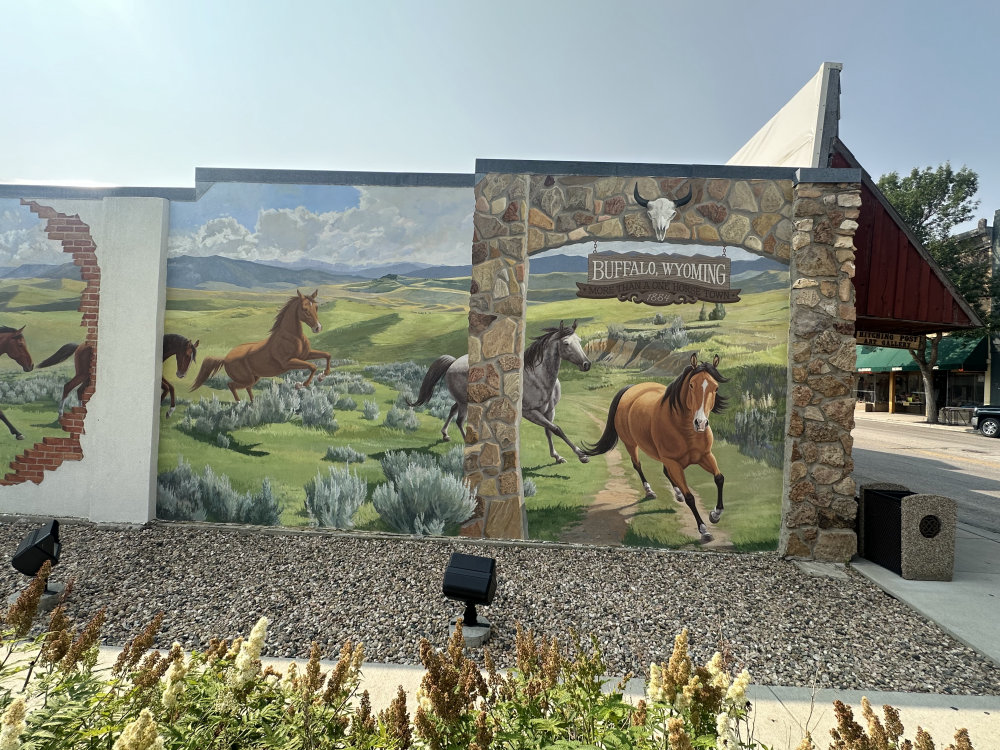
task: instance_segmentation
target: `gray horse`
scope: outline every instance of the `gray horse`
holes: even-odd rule
[[[558,454],[553,446],[552,435],[557,435],[568,445],[583,463],[589,462],[589,457],[571,441],[554,421],[554,412],[561,395],[561,388],[558,375],[562,359],[576,365],[583,373],[590,370],[591,362],[583,351],[574,320],[572,327],[561,325],[554,328],[545,328],[543,334],[535,338],[524,354],[522,413],[524,418],[544,428],[552,458],[558,463],[565,463],[565,459]],[[436,384],[443,376],[450,393],[456,402],[451,409],[441,430],[444,441],[449,441],[448,427],[453,418],[463,433],[468,407],[468,384],[469,366],[467,354],[457,359],[445,354],[432,363],[422,382],[417,399],[411,406],[425,405],[430,399]]]

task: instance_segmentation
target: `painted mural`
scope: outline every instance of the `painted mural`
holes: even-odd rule
[[[461,355],[466,349],[472,207],[471,188],[276,185],[217,183],[196,203],[171,203],[157,513],[162,518],[329,527],[407,533],[455,533],[472,512],[475,498],[463,479],[463,440],[442,441],[439,421],[454,405],[443,386],[422,402],[417,395],[427,366],[444,351]]]
[[[580,298],[577,292],[588,283],[588,257],[567,255],[574,246],[532,257],[528,296],[527,325],[529,338],[560,337],[564,351],[558,372],[560,386],[534,426],[521,424],[521,456],[528,529],[531,537],[566,542],[751,550],[776,548],[779,530],[784,440],[788,314],[788,269],[781,262],[729,247],[726,256],[739,301],[725,304],[702,301],[656,306],[625,300]],[[601,257],[628,259],[663,247],[649,243],[607,242],[600,244]],[[661,263],[676,262],[678,250],[697,258],[722,257],[722,247],[666,246]],[[532,368],[525,356],[525,379]],[[583,357],[574,353],[578,341]]]
[[[158,517],[425,534],[455,534],[476,511],[476,495],[464,482],[462,431],[468,406],[468,321],[474,198],[471,188],[314,186],[217,183],[196,203],[171,203],[158,491]],[[651,305],[578,297],[579,284],[588,282],[589,245],[577,244],[532,257],[528,287],[521,462],[530,538],[588,543],[774,549],[780,517],[788,316],[788,267],[737,248],[728,249],[732,286],[742,289],[738,302]],[[649,434],[609,434],[616,412],[644,415]],[[672,410],[661,398],[670,385],[678,395],[700,389],[701,403]],[[657,252],[663,247],[649,243],[603,242],[601,253]],[[688,446],[686,429],[663,410],[706,423]],[[722,247],[688,247],[708,256],[719,257]],[[671,451],[649,451],[649,444],[680,446]]]
[[[0,410],[0,418],[7,429],[0,429],[0,466],[5,467],[2,483],[9,484],[27,480],[41,482],[45,471],[57,468],[64,460],[82,458],[79,443],[86,403],[93,391],[92,372],[99,279],[94,246],[87,227],[76,217],[67,217],[42,204],[0,198]],[[93,300],[82,301],[84,292],[92,293]],[[84,268],[88,278],[81,278]]]

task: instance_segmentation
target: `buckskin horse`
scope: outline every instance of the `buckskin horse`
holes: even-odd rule
[[[183,379],[191,363],[196,362],[197,350],[200,340],[192,342],[185,337],[178,334],[163,334],[162,361],[166,362],[171,356],[176,356],[176,377]],[[165,377],[161,377],[161,404],[169,394],[170,404],[164,417],[169,418],[175,409],[175,388]]]
[[[589,457],[574,444],[554,421],[556,408],[561,396],[561,387],[558,378],[561,361],[566,361],[576,365],[583,373],[590,370],[591,362],[583,350],[579,337],[576,333],[576,320],[570,328],[561,323],[558,327],[546,328],[524,352],[522,412],[524,418],[544,428],[551,456],[558,463],[565,463],[565,459],[556,452],[551,435],[556,434],[572,449],[582,463],[589,462]],[[441,377],[445,377],[448,390],[456,402],[451,409],[441,430],[444,442],[450,440],[447,431],[453,417],[463,433],[468,406],[468,384],[469,366],[467,354],[457,359],[444,354],[432,363],[422,382],[417,400],[408,404],[415,406],[426,404],[432,396],[434,387]]]
[[[713,434],[709,424],[709,415],[724,410],[727,398],[718,394],[719,384],[729,381],[718,372],[719,356],[715,356],[712,363],[699,362],[696,354],[692,354],[690,363],[669,386],[648,382],[627,386],[615,395],[610,405],[605,430],[595,445],[584,445],[584,454],[592,456],[608,453],[622,439],[646,492],[645,500],[657,497],[643,474],[638,453],[639,449],[663,464],[663,471],[678,502],[685,502],[694,516],[702,542],[711,541],[712,536],[703,522],[685,478],[684,468],[696,464],[713,475],[717,491],[717,505],[708,515],[713,524],[718,522],[723,512],[723,495],[724,477],[712,452]]]
[[[230,379],[228,386],[236,401],[239,402],[238,389],[245,389],[251,402],[253,398],[252,387],[260,378],[280,375],[291,370],[309,370],[309,375],[304,383],[296,384],[297,388],[309,386],[318,368],[308,360],[325,359],[326,369],[317,379],[317,383],[330,373],[331,365],[331,354],[313,349],[301,327],[304,322],[315,334],[323,329],[318,320],[317,290],[311,295],[304,295],[297,289],[296,296],[291,297],[277,313],[268,338],[261,341],[242,344],[234,348],[223,358],[206,357],[190,391],[196,390],[210,377],[224,368]]]

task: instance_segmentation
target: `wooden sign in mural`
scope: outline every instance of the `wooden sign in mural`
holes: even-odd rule
[[[878,332],[856,331],[856,340],[857,344],[890,348],[911,349],[915,349],[919,348],[921,337],[918,335],[898,334]]]
[[[577,297],[596,299],[616,298],[620,300],[653,305],[687,304],[702,301],[714,303],[735,303],[740,301],[739,289],[730,289],[731,261],[729,257],[691,256],[633,253],[626,254],[594,253],[588,256],[588,283],[577,282]]]

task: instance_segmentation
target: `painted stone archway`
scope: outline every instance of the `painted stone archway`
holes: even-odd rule
[[[789,403],[779,552],[793,556],[845,561],[856,549],[850,431],[853,425],[854,330],[853,243],[860,203],[860,175],[852,170],[793,170],[781,168],[709,167],[480,161],[477,165],[475,228],[469,322],[469,411],[466,437],[465,472],[478,491],[477,515],[463,527],[464,535],[522,539],[527,529],[518,449],[529,256],[573,243],[594,240],[656,241],[648,213],[633,197],[634,186],[646,200],[691,192],[692,198],[671,222],[665,239],[681,243],[736,246],[789,263],[792,281],[789,344]]]

